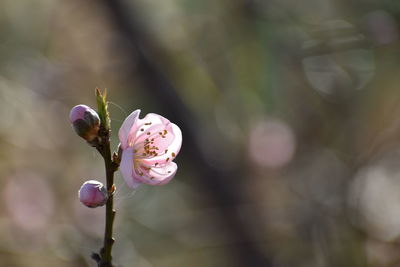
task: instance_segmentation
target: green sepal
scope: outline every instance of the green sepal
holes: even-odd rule
[[[108,109],[108,103],[106,99],[107,95],[107,93],[106,88],[102,93],[101,90],[98,88],[97,87],[95,91],[97,102],[98,110],[97,112],[100,118],[101,124],[102,127],[107,131],[111,130],[110,129],[110,121]]]

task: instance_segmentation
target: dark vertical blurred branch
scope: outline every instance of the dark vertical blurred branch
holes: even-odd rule
[[[226,183],[225,181],[234,180],[242,174],[238,169],[228,173],[210,166],[207,161],[200,148],[201,144],[196,141],[196,123],[187,106],[181,101],[169,79],[163,73],[151,56],[157,53],[154,44],[146,35],[136,19],[137,17],[133,5],[130,6],[128,11],[127,7],[123,5],[122,1],[116,0],[103,0],[102,2],[106,8],[112,21],[115,25],[116,30],[120,32],[128,42],[131,48],[132,62],[136,62],[130,66],[130,71],[133,77],[139,77],[144,86],[148,89],[147,93],[151,94],[153,100],[159,100],[159,105],[165,109],[165,113],[172,121],[176,122],[181,126],[185,138],[182,153],[187,153],[193,161],[202,177],[202,181],[221,208],[221,212],[225,220],[226,226],[232,236],[236,237],[239,242],[232,253],[237,259],[237,266],[250,266],[255,267],[260,266],[267,267],[271,265],[269,261],[259,249],[236,214],[233,208],[241,202],[239,189],[235,187],[234,183]]]

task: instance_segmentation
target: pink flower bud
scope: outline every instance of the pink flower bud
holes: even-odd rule
[[[100,119],[98,115],[94,110],[89,107],[85,105],[77,105],[71,109],[69,117],[71,123],[76,133],[83,138],[88,141],[92,141],[98,134],[100,126]]]
[[[81,187],[78,194],[79,194],[79,198],[82,203],[88,207],[93,208],[97,207],[102,206],[106,203],[108,198],[108,194],[107,190],[103,185],[102,183],[95,180],[89,180],[84,183]]]

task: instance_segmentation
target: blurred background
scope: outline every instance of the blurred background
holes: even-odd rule
[[[218,267],[275,267],[400,266],[400,87],[400,47],[399,38],[400,2],[396,0],[202,0],[36,0],[3,0],[0,4],[0,155],[1,194],[0,225],[0,266],[32,267],[95,266],[89,255],[101,247],[105,209],[88,209],[79,203],[77,192],[83,181],[90,179],[105,181],[102,158],[72,131],[68,118],[69,110],[76,104],[95,106],[94,87],[108,88],[113,135],[113,148],[118,144],[116,134],[123,120],[131,111],[140,108],[143,115],[153,112],[163,115],[181,127],[184,140],[182,150],[176,160],[179,167],[176,177],[167,185],[160,187],[142,186],[134,192],[127,188],[120,174],[116,175],[116,209],[114,258],[116,266],[155,267],[197,266]]]

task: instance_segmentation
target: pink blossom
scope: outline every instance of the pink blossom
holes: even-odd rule
[[[120,146],[123,151],[120,166],[121,172],[128,186],[132,188],[136,188],[142,183],[152,185],[163,185],[169,182],[174,176],[177,170],[177,164],[173,162],[181,147],[182,141],[182,136],[181,131],[178,126],[172,123],[167,119],[159,115],[152,113],[147,114],[143,119],[139,119],[140,110],[135,110],[124,121],[119,131]]]
[[[108,194],[107,190],[103,185],[102,183],[95,180],[89,180],[84,183],[81,187],[79,191],[79,198],[82,203],[87,206],[91,208],[96,208],[94,207],[102,206],[106,203],[108,198]]]

